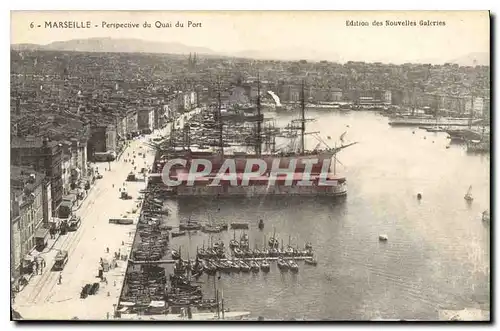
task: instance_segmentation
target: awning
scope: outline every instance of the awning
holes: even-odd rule
[[[151,301],[150,305],[148,306],[156,308],[161,308],[165,307],[165,302],[163,301]]]
[[[135,306],[136,304],[133,302],[120,302],[119,305],[127,307]]]
[[[44,239],[49,235],[49,229],[44,228],[40,228],[36,230],[35,234],[35,238],[39,238]]]
[[[61,223],[61,219],[55,217],[53,218],[49,221],[49,225],[52,230],[59,228]]]
[[[72,202],[76,200],[77,198],[77,196],[73,194],[69,194],[65,196],[63,196],[63,202],[66,201],[72,201]]]
[[[33,255],[28,254],[24,257],[24,261],[29,262],[33,262],[35,258]]]

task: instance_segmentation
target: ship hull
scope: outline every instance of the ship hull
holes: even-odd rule
[[[334,151],[324,151],[306,155],[262,155],[258,156],[254,154],[234,155],[224,155],[209,153],[193,153],[187,152],[177,156],[179,158],[188,160],[187,166],[189,167],[195,159],[204,159],[209,161],[212,167],[211,172],[217,172],[228,159],[232,161],[234,160],[237,172],[242,172],[249,169],[246,168],[249,160],[254,160],[258,159],[264,161],[267,167],[267,172],[271,171],[273,165],[277,166],[281,169],[293,168],[294,172],[304,172],[306,169],[306,162],[311,162],[311,168],[310,173],[315,174],[329,170]],[[255,165],[250,171],[255,171]],[[316,162],[312,163],[312,159]],[[200,169],[204,167],[201,165]],[[171,157],[172,159],[176,157]]]
[[[197,196],[204,197],[245,197],[247,198],[263,196],[309,196],[313,197],[317,196],[330,197],[341,197],[347,195],[347,184],[345,184],[334,186],[308,186],[283,186],[279,185],[273,186],[249,186],[245,187],[241,186],[230,187],[201,186],[180,186],[175,188],[174,196],[181,197]]]

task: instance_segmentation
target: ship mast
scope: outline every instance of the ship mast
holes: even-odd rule
[[[305,93],[304,80],[302,81],[301,98],[301,126],[300,131],[301,129],[301,151],[300,151],[303,155],[305,152]]]
[[[473,119],[474,113],[474,93],[471,93],[471,100],[470,111],[470,115],[468,120],[468,124],[469,130],[472,126]]]
[[[221,156],[223,159],[224,155],[224,151],[223,132],[223,125],[221,113],[221,85],[220,80],[219,78],[218,85],[218,97],[217,95],[218,101],[217,112],[219,131],[219,144]]]
[[[261,110],[260,89],[260,78],[258,73],[257,76],[257,130],[256,135],[257,133],[255,151],[257,156],[261,155],[262,144],[261,137]]]

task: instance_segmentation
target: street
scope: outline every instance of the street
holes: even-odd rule
[[[59,237],[50,251],[43,253],[47,266],[41,275],[35,275],[24,289],[16,296],[14,307],[26,319],[70,319],[74,317],[81,319],[105,319],[108,312],[112,317],[113,305],[117,303],[126,269],[126,261],[118,261],[118,268],[105,273],[108,283],[101,282],[99,292],[84,299],[80,299],[80,292],[87,283],[99,282],[98,273],[99,262],[101,258],[111,262],[116,251],[128,256],[133,241],[136,225],[118,225],[109,223],[109,218],[137,218],[140,211],[138,207],[140,191],[146,187],[146,182],[142,180],[142,175],[137,176],[140,181],[132,182],[125,182],[127,176],[132,170],[136,173],[142,168],[150,169],[154,159],[154,151],[146,145],[147,140],[158,133],[132,140],[119,159],[109,163],[101,163],[91,165],[98,168],[103,177],[97,181],[75,214],[81,217],[82,223],[78,230]],[[51,271],[55,256],[60,249],[68,251],[69,258],[63,272]],[[132,200],[121,200],[119,190],[123,187],[132,196]],[[62,283],[58,284],[59,274],[62,274]],[[134,159],[134,165],[129,161],[125,163],[125,159]],[[167,127],[161,134],[168,134],[169,130]],[[146,158],[138,155],[138,153],[146,153]],[[184,114],[183,118],[192,114]],[[135,151],[136,159],[132,156]]]

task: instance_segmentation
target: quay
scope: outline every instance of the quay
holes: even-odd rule
[[[109,219],[121,215],[125,218],[137,218],[141,202],[136,199],[146,187],[147,182],[139,181],[125,183],[127,176],[134,168],[132,164],[123,160],[128,153],[140,152],[148,155],[143,161],[145,168],[151,168],[154,161],[155,152],[147,145],[149,137],[131,140],[124,150],[120,159],[109,163],[99,163],[92,165],[98,168],[104,178],[97,180],[94,187],[75,213],[82,221],[78,230],[59,237],[48,250],[41,253],[48,266],[41,274],[33,276],[24,289],[16,295],[12,306],[24,319],[65,320],[77,318],[81,320],[102,320],[112,316],[121,292],[127,268],[127,261],[116,259],[116,267],[104,273],[107,282],[100,282],[99,292],[84,299],[79,298],[82,288],[89,283],[99,282],[98,271],[100,258],[110,262],[114,261],[113,254],[119,252],[119,256],[129,256],[136,230],[138,225],[117,225],[109,223]],[[68,262],[61,272],[50,271],[55,257],[60,250],[68,251]],[[133,199],[127,200],[119,199],[119,188],[125,185]],[[197,109],[181,116],[182,120],[201,110]],[[63,276],[62,281],[58,283],[59,275]],[[165,131],[169,130],[168,125]]]
[[[130,259],[129,258],[129,262],[133,264],[174,264],[178,262],[179,260],[168,259],[164,260],[150,261],[137,261]],[[262,260],[274,261],[278,260],[279,257],[271,257],[265,258],[259,257],[261,258],[237,258],[237,260],[246,261],[264,261]],[[281,257],[285,260],[304,260],[308,258],[310,258],[310,256],[298,256],[296,257]],[[228,261],[232,261],[232,259],[218,259],[217,261],[225,262]],[[186,263],[189,261],[184,259],[182,261]],[[199,260],[203,260],[205,259],[201,259]]]
[[[476,125],[482,121],[481,119],[475,119],[473,120],[457,118],[458,119],[447,119],[437,120],[433,118],[407,118],[397,119],[395,118],[389,121],[389,125],[394,126],[439,126],[443,127],[460,126],[465,127],[471,125]]]

